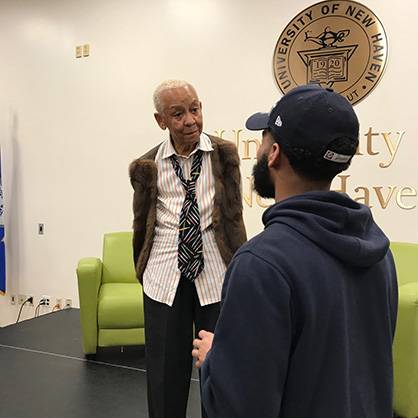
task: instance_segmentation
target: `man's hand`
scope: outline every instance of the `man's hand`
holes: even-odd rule
[[[195,359],[195,367],[200,368],[202,364],[205,359],[208,352],[211,348],[214,335],[213,333],[205,331],[206,330],[202,330],[198,333],[198,337],[193,342],[193,346],[192,355]]]

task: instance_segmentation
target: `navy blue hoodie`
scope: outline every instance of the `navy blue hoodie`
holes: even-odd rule
[[[368,208],[337,192],[310,192],[278,202],[263,214],[264,231],[242,246],[235,255],[227,271],[222,293],[222,307],[212,347],[202,367],[202,395],[204,406],[210,418],[392,418],[392,347],[397,311],[397,280],[388,239],[375,223]]]

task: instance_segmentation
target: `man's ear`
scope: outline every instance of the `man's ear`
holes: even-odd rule
[[[271,147],[270,151],[268,155],[268,165],[270,168],[275,167],[277,167],[280,162],[281,158],[281,150],[280,145],[276,142],[274,142]]]
[[[157,112],[153,114],[156,121],[162,130],[165,130],[167,127],[165,122],[164,121],[162,116]]]

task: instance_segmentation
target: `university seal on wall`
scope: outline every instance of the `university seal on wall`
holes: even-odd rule
[[[324,87],[330,87],[344,96],[353,104],[357,103],[368,95],[375,87],[382,77],[387,60],[388,51],[386,34],[382,24],[378,18],[368,7],[353,1],[323,1],[307,8],[298,14],[287,26],[280,35],[274,51],[273,66],[276,81],[283,94],[299,85],[309,83],[317,83]]]

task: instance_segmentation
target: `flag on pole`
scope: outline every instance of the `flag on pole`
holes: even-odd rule
[[[1,149],[0,151],[0,294],[4,294],[6,290],[6,263],[5,254],[4,231],[4,215],[3,217],[4,209],[3,190],[2,186],[1,167]]]

